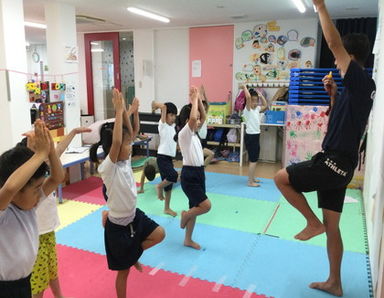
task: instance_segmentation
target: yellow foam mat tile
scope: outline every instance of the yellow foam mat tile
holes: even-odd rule
[[[60,225],[56,231],[60,230],[73,223],[88,215],[93,212],[103,207],[102,205],[99,205],[82,202],[71,200],[64,200],[62,204],[58,204],[58,210],[60,221]]]

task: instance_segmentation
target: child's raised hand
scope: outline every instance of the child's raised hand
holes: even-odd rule
[[[46,127],[44,122],[40,120],[36,120],[35,125],[34,123],[35,128],[34,135],[31,139],[31,145],[36,153],[41,154],[45,157],[43,158],[46,159],[50,153],[53,140],[52,140],[48,130]]]
[[[325,4],[325,1],[323,0],[313,0],[313,4],[317,7],[318,7]]]
[[[197,102],[198,98],[199,98],[199,94],[198,89],[194,86],[192,86],[189,93],[190,99],[192,103]]]
[[[139,109],[139,105],[140,103],[138,98],[136,97],[135,97],[132,102],[131,108],[132,110],[132,112],[137,112]]]
[[[114,105],[115,111],[124,111],[125,107],[123,97],[121,93],[115,87],[113,90],[113,94],[112,101]]]

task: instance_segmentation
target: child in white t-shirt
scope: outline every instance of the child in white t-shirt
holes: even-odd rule
[[[197,249],[201,249],[200,245],[192,240],[192,235],[196,221],[197,216],[208,212],[211,208],[211,203],[206,194],[205,182],[204,159],[202,147],[200,140],[196,132],[198,131],[200,125],[204,122],[206,117],[205,110],[196,88],[192,86],[190,93],[191,104],[184,106],[180,113],[178,121],[178,140],[183,159],[183,166],[181,176],[181,186],[189,201],[189,211],[182,211],[180,227],[186,229],[184,245]]]
[[[160,142],[157,152],[157,162],[162,181],[156,187],[159,200],[164,200],[164,213],[175,217],[178,214],[170,208],[170,203],[173,184],[177,182],[178,178],[178,174],[173,165],[173,159],[176,155],[176,142],[174,139],[176,133],[175,126],[175,122],[177,114],[177,108],[172,102],[162,103],[153,101],[152,104],[152,111],[159,109],[161,110],[161,118],[158,127]],[[164,191],[165,197],[163,194]]]
[[[260,149],[260,112],[264,112],[267,108],[267,102],[263,95],[252,89],[248,92],[247,86],[243,84],[243,89],[245,93],[246,101],[246,106],[243,112],[243,116],[245,119],[246,128],[245,141],[246,148],[248,152],[249,161],[248,180],[248,186],[253,187],[260,187],[259,180],[255,179],[255,173],[257,162],[259,157]],[[259,99],[261,99],[262,105],[258,106]]]
[[[113,102],[115,109],[115,123],[108,128],[103,127],[100,131],[100,141],[92,146],[90,153],[91,160],[97,162],[97,148],[101,145],[106,156],[104,161],[99,165],[98,170],[106,188],[107,204],[109,210],[106,214],[104,236],[106,253],[109,269],[118,271],[116,278],[116,289],[117,297],[126,297],[126,290],[128,274],[131,266],[135,266],[137,270],[142,271],[141,265],[138,261],[143,251],[161,242],[165,236],[164,229],[144,214],[136,205],[137,192],[136,185],[131,165],[131,145],[134,137],[139,130],[138,100],[135,98],[129,110],[126,111],[122,94],[115,88],[113,94]],[[130,121],[130,116],[133,112],[134,118],[133,130]]]
[[[0,297],[6,297],[31,298],[31,291],[30,276],[35,262],[38,250],[39,237],[36,216],[36,208],[42,199],[54,191],[64,179],[64,172],[60,161],[56,153],[52,138],[43,121],[37,120],[35,124],[34,134],[28,137],[29,148],[25,146],[17,146],[7,151],[0,156],[0,228],[1,232],[0,243]],[[46,178],[49,169],[45,161],[48,157],[50,165],[50,176]]]

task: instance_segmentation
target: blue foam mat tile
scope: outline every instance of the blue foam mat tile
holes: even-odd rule
[[[277,202],[280,200],[281,194],[275,185],[273,179],[257,178],[261,180],[260,187],[247,187],[247,176],[242,176],[227,174],[216,173],[206,172],[206,192],[221,194],[238,197]],[[161,180],[160,176],[154,180],[149,183],[151,184],[158,184]],[[180,187],[180,183],[175,183],[174,188]]]
[[[247,186],[247,177],[235,175],[214,173],[206,172],[206,178],[207,192],[222,194],[239,197],[246,198],[276,202],[278,202],[281,196],[281,195],[274,183],[273,179],[268,179],[260,178],[260,187],[251,187]]]
[[[241,260],[245,258],[252,244],[255,240],[256,235],[249,233],[240,233],[234,230],[219,228],[212,226],[201,224],[196,224],[193,235],[193,239],[201,245],[202,249],[198,250],[183,246],[185,231],[180,229],[178,220],[174,220],[166,228],[167,235],[165,241],[152,250],[148,250],[143,256],[141,260],[144,264],[155,267],[160,263],[164,263],[163,269],[181,274],[191,275],[192,277],[213,282],[217,281],[225,274],[227,282],[235,279],[235,275],[241,264]]]
[[[248,266],[243,266],[242,270],[239,274],[234,284],[240,288],[247,288],[251,284],[255,285],[255,292],[271,295],[276,298],[297,298],[302,297],[321,298],[332,297],[328,294],[317,290],[310,289],[308,286],[311,282],[327,280],[328,274],[328,260],[325,248],[292,241],[282,240],[277,238],[260,235],[260,239],[257,243],[257,246],[251,255],[248,256],[247,261]],[[352,298],[370,298],[369,291],[368,275],[366,267],[366,254],[350,252],[344,252],[342,267],[342,277],[344,296]]]

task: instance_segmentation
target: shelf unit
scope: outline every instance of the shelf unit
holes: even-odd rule
[[[243,163],[243,157],[244,151],[243,147],[244,147],[243,141],[244,131],[243,133],[244,125],[242,124],[208,124],[208,128],[227,128],[231,129],[233,128],[237,130],[238,136],[238,142],[234,143],[227,143],[228,147],[232,147],[233,149],[238,148],[240,148],[240,159],[239,163],[241,167]],[[208,141],[207,144],[213,146],[217,146],[221,143],[214,141]]]

